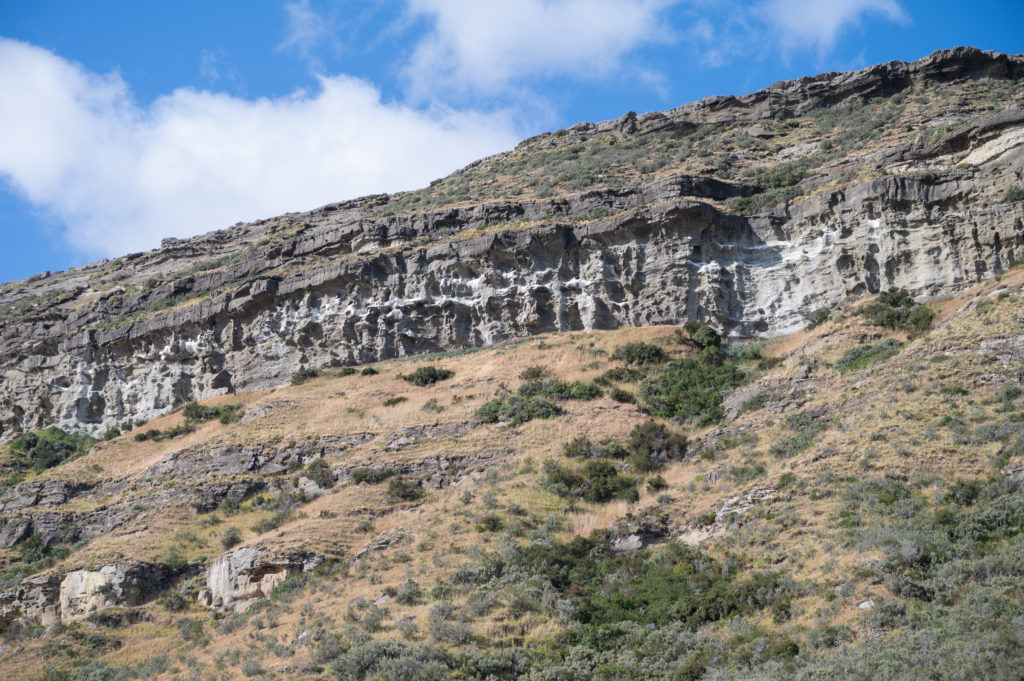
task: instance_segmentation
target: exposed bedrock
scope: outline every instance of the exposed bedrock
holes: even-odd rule
[[[703,320],[734,336],[767,336],[799,329],[813,310],[835,304],[847,297],[902,285],[918,296],[940,297],[991,274],[1024,255],[1024,206],[1020,203],[971,203],[979,182],[977,171],[956,172],[880,179],[789,205],[785,211],[744,218],[723,213],[705,203],[681,199],[636,208],[612,219],[588,224],[544,226],[456,240],[426,248],[344,259],[284,277],[259,279],[218,297],[109,330],[80,330],[57,340],[7,349],[0,398],[3,423],[31,428],[50,425],[97,434],[125,419],[150,419],[190,400],[281,384],[301,366],[323,368],[483,344],[540,333]]]
[[[38,575],[25,579],[17,589],[0,593],[0,627],[17,620],[33,621],[46,626],[61,621],[72,621],[109,607],[118,606],[130,607],[142,604],[160,592],[165,585],[167,577],[159,566],[148,564],[119,564],[104,565],[98,570],[75,570],[65,574],[53,573]]]
[[[1017,106],[969,122],[927,146],[901,145],[856,159],[856,168],[833,163],[800,182],[808,197],[760,215],[742,217],[720,209],[718,201],[753,194],[755,187],[703,176],[671,175],[639,187],[597,190],[561,198],[493,202],[409,215],[375,217],[363,209],[390,197],[370,197],[184,240],[167,240],[161,249],[0,287],[0,303],[22,311],[0,319],[0,439],[12,438],[14,425],[31,430],[51,425],[96,435],[125,420],[149,420],[191,400],[279,385],[302,367],[324,368],[490,343],[539,333],[702,320],[733,336],[771,336],[799,329],[814,310],[898,285],[925,299],[947,296],[1024,258],[1024,202],[1005,200],[1009,188],[1024,182],[1024,111]],[[665,128],[778,118],[833,104],[889,96],[921,83],[977,78],[1024,79],[1024,59],[959,47],[911,64],[894,62],[847,74],[829,74],[782,83],[745,97],[713,98],[665,112],[573,127],[569,135],[644,134]],[[824,192],[848,171],[874,166],[875,179]],[[134,285],[99,294],[89,282],[111,274]]]

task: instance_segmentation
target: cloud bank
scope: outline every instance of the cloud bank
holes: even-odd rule
[[[112,256],[156,246],[162,237],[192,235],[237,222],[313,207],[343,198],[418,187],[472,160],[514,145],[519,135],[504,115],[464,113],[443,109],[424,111],[382,101],[379,90],[367,82],[346,76],[322,77],[316,91],[298,91],[284,98],[251,100],[189,89],[177,90],[144,107],[134,102],[127,86],[117,75],[98,75],[37,46],[0,38],[0,174],[14,190],[64,223],[69,244],[89,255]]]

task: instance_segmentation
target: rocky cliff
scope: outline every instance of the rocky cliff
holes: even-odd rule
[[[0,387],[0,436],[50,425],[96,435],[125,420],[149,420],[189,401],[285,383],[300,368],[326,368],[495,342],[536,333],[670,323],[699,318],[731,336],[768,336],[800,329],[814,310],[897,285],[925,298],[944,297],[1024,257],[1024,205],[1013,191],[1024,179],[1024,58],[956,48],[911,64],[895,62],[851,73],[823,75],[780,84],[746,97],[717,97],[666,112],[579,126],[526,141],[515,151],[480,162],[416,194],[371,197],[233,228],[188,240],[167,240],[161,249],[2,286],[0,293],[3,383]],[[600,179],[551,181],[524,196],[505,182],[536,159],[575,162],[580,176],[591,172],[580,160],[609,151],[665,161],[632,175],[638,164],[610,163]],[[846,134],[851,120],[863,129],[858,139]]]

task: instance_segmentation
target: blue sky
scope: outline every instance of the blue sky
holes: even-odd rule
[[[1009,53],[1024,53],[1024,4],[1017,0],[964,2],[892,0],[755,0],[748,2],[701,0],[396,0],[392,2],[317,0],[146,3],[0,0],[0,282],[157,246],[163,236],[183,237],[250,220],[370,193],[416,188],[486,154],[509,148],[526,136],[580,122],[668,108],[713,94],[741,94],[801,75],[858,68],[887,60],[914,60],[938,49],[962,44]]]

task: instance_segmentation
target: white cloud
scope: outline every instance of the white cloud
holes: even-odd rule
[[[126,85],[117,75],[96,75],[39,47],[0,38],[0,174],[18,193],[64,222],[68,243],[88,254],[109,256],[156,246],[162,237],[192,235],[231,224],[376,192],[414,188],[486,154],[512,146],[519,136],[505,117],[438,110],[424,112],[381,101],[379,91],[365,81],[343,76],[322,78],[316,92],[300,91],[284,98],[251,100],[187,89],[178,90],[143,108],[133,101]]]
[[[483,2],[479,0],[408,0],[409,11],[415,16],[425,17],[433,26],[415,48],[405,71],[412,98],[429,99],[442,87],[459,93],[494,94],[506,91],[524,79],[532,77],[569,76],[585,79],[604,77],[621,69],[624,56],[644,43],[668,42],[672,36],[661,15],[664,9],[679,0],[518,0],[503,2]]]
[[[893,22],[904,22],[909,18],[899,3],[894,0],[768,0],[759,5],[755,11],[759,18],[774,30],[777,39],[785,51],[813,48],[822,54],[832,48],[838,36],[845,28],[858,24],[864,15],[876,15]]]
[[[295,0],[284,5],[287,20],[285,37],[277,47],[278,51],[293,50],[315,70],[322,71],[322,64],[316,53],[321,44],[325,44],[337,50],[340,46],[336,36],[336,27],[313,9],[308,0]]]

